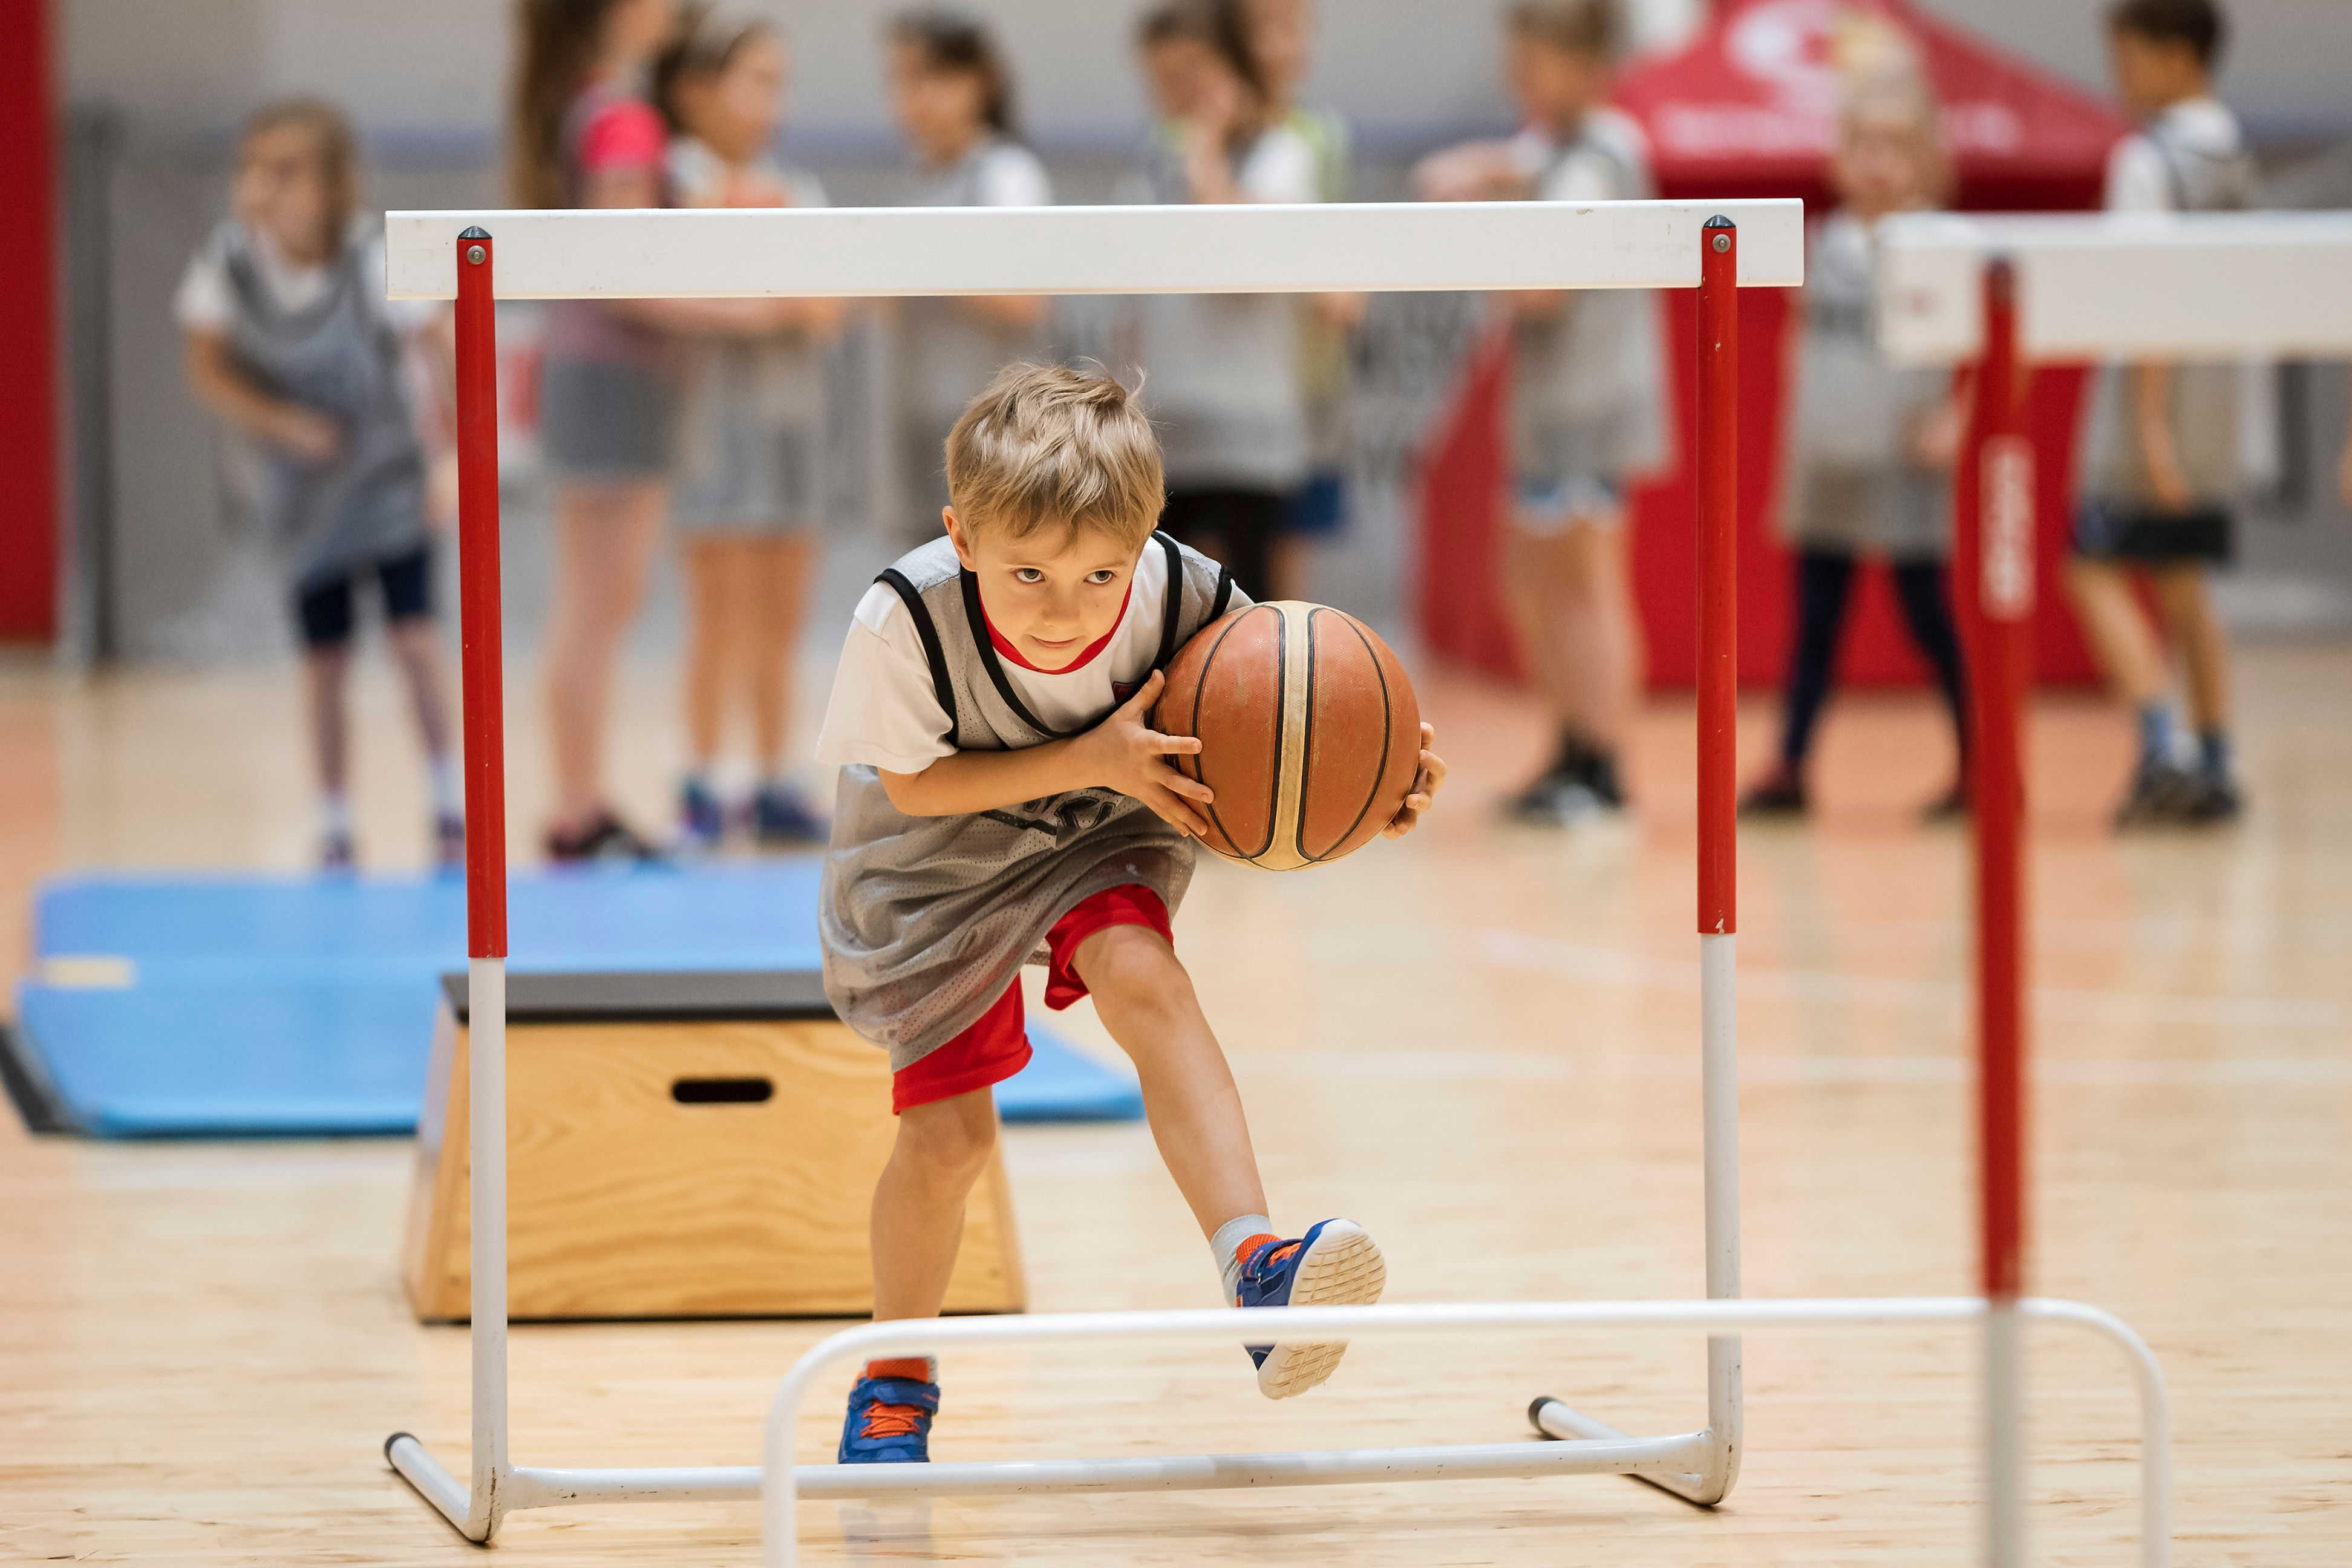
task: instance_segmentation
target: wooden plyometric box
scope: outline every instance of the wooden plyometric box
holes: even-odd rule
[[[867,1211],[895,1137],[887,1057],[835,1019],[813,973],[512,975],[508,987],[509,1316],[539,1320],[742,1315],[865,1316],[872,1308]],[[433,1046],[403,1265],[408,1296],[420,1321],[464,1321],[470,1307],[466,977],[448,975]],[[951,1313],[1022,1311],[1026,1291],[1001,1154],[975,1185],[945,1309]]]

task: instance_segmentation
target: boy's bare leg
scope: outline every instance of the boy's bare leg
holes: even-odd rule
[[[2168,564],[2151,571],[2152,584],[2183,667],[2192,722],[2200,737],[2228,730],[2230,657],[2226,632],[2214,610],[2203,564],[2190,562]]]
[[[419,616],[391,623],[386,631],[388,644],[406,684],[420,738],[428,757],[437,759],[448,755],[452,747],[447,693],[438,626],[430,617]]]
[[[753,570],[747,574],[747,585],[755,597],[751,608],[749,693],[754,733],[755,757],[764,781],[781,773],[788,738],[796,651],[804,620],[815,553],[814,535],[800,532],[758,542]]]
[[[557,491],[556,584],[544,650],[558,825],[572,828],[583,824],[604,805],[603,754],[617,658],[641,602],[665,520],[667,489],[658,481],[606,486],[567,485]]]
[[[1576,657],[1570,645],[1580,607],[1570,602],[1575,590],[1562,535],[1539,534],[1516,525],[1507,528],[1502,552],[1504,600],[1528,670],[1557,728],[1584,731],[1583,694],[1575,679]]]
[[[351,657],[349,643],[310,647],[305,655],[305,679],[316,781],[322,795],[331,797],[341,796],[347,789],[348,758],[348,718],[344,696]]]
[[[730,584],[735,572],[730,542],[722,537],[697,536],[685,540],[683,552],[690,597],[685,668],[685,701],[689,762],[694,767],[707,767],[717,760],[723,739],[724,703],[734,630],[730,622],[735,608]]]
[[[900,1115],[896,1144],[875,1194],[870,1217],[876,1320],[936,1317],[942,1307],[962,1236],[966,1197],[986,1165],[995,1141],[997,1121],[992,1089],[985,1088],[954,1098],[911,1108]]]
[[[2077,557],[2069,565],[2067,582],[2079,620],[2099,668],[2116,699],[2136,709],[2165,700],[2170,687],[2164,654],[2132,594],[2124,572],[2111,563]]]
[[[1639,673],[1639,637],[1632,608],[1622,518],[1612,515],[1596,518],[1577,517],[1561,537],[1569,601],[1579,610],[1570,626],[1570,677],[1581,693],[1584,732],[1598,748],[1613,752],[1622,745],[1630,722]]]
[[[1097,932],[1078,943],[1072,963],[1095,999],[1098,1016],[1137,1067],[1150,1122],[1162,1159],[1206,1237],[1229,1219],[1268,1212],[1239,1091],[1185,971],[1168,942],[1147,927],[1119,924]]]

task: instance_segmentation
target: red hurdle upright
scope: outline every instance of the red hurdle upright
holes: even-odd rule
[[[1981,1287],[1988,1302],[1986,1420],[1988,1558],[1997,1568],[2022,1563],[2021,1373],[2016,1306],[2021,1290],[2024,1209],[2022,1060],[2023,875],[2021,837],[2024,794],[2021,708],[2029,683],[2035,573],[2034,453],[2021,426],[2014,267],[1997,258],[1984,268],[1985,334],[1975,423],[1978,501],[1974,521],[1976,583],[1961,589],[1972,626],[1970,673],[1977,958],[1974,990],[1978,1030]]]

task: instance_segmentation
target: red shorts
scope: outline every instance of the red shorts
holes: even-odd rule
[[[911,1066],[893,1074],[893,1113],[969,1093],[1011,1078],[1028,1063],[1033,1052],[1025,1037],[1024,989],[1016,978],[985,1014],[965,1030]],[[1153,890],[1139,885],[1121,885],[1092,895],[1059,918],[1045,936],[1051,960],[1045,998],[1050,1009],[1064,1010],[1088,992],[1072,964],[1076,948],[1091,934],[1117,925],[1139,925],[1173,942],[1167,907]]]

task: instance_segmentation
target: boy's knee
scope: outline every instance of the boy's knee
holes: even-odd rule
[[[898,1149],[925,1171],[942,1179],[970,1182],[983,1169],[995,1145],[997,1128],[990,1092],[984,1090],[908,1109],[899,1118]]]
[[[1191,980],[1167,942],[1147,927],[1119,924],[1096,933],[1082,945],[1077,962],[1082,977],[1099,1002],[1109,1002],[1114,1005],[1166,1012],[1182,1005],[1192,995]]]

